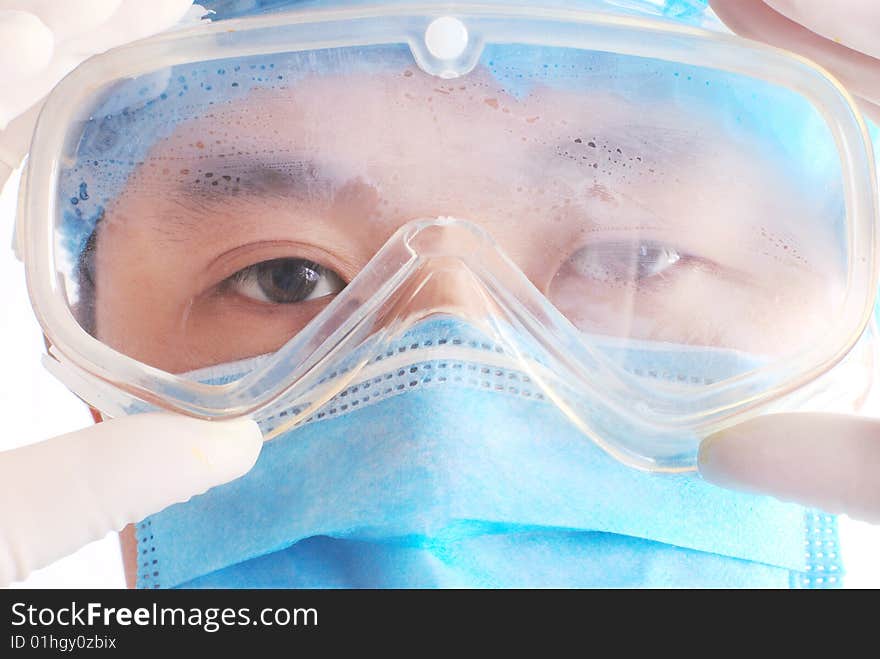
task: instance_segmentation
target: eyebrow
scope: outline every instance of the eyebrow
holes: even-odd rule
[[[312,159],[280,158],[272,159],[235,156],[231,157],[215,157],[188,168],[180,168],[176,190],[187,197],[204,199],[231,196],[277,196],[314,199],[327,197],[340,183],[338,177],[329,172],[329,168]]]
[[[202,159],[178,159],[173,171],[167,160],[157,159],[154,167],[145,168],[138,181],[130,180],[126,187],[127,191],[137,195],[137,190],[159,191],[171,207],[165,207],[160,214],[148,213],[144,216],[162,241],[181,242],[196,236],[204,236],[205,216],[215,216],[218,209],[233,201],[281,199],[308,201],[323,201],[331,199],[343,180],[333,172],[333,168],[309,158],[270,158],[245,154],[235,154],[231,156],[214,156]]]

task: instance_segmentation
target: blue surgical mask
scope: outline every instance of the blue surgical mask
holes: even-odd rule
[[[394,365],[377,361],[374,368],[301,423],[266,443],[254,470],[242,478],[149,517],[138,525],[138,587],[347,587],[807,587],[839,585],[841,573],[834,517],[771,499],[725,491],[703,482],[696,474],[649,474],[623,465],[593,444],[549,401],[526,373],[499,366],[485,337],[466,324],[448,318],[422,321],[404,334],[394,346]],[[668,375],[662,349],[627,355],[648,377]],[[239,378],[255,366],[254,360],[210,369],[209,379],[215,383]],[[713,359],[694,359],[694,363],[741,370],[743,356],[716,350]],[[285,421],[292,410],[278,407],[260,423],[266,435]],[[682,375],[696,383],[721,375],[695,372]]]

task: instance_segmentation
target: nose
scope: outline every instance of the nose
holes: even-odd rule
[[[472,224],[449,218],[440,218],[436,220],[416,223],[405,237],[407,247],[420,258],[417,268],[395,297],[389,308],[389,318],[396,321],[413,322],[434,314],[449,314],[476,325],[484,325],[488,318],[501,312],[490,291],[483,280],[481,271],[488,261],[497,257],[493,253],[497,248],[489,236]]]
[[[408,324],[436,314],[452,315],[480,327],[498,308],[484,286],[464,261],[456,256],[428,257],[413,274],[395,297],[388,310],[388,320]]]

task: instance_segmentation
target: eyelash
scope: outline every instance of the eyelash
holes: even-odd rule
[[[666,282],[664,272],[691,266],[699,266],[703,263],[702,259],[683,252],[673,246],[653,241],[623,241],[595,243],[585,246],[576,251],[566,261],[580,276],[608,285],[633,285],[644,288]],[[652,265],[648,262],[652,257],[666,262]],[[641,272],[646,263],[649,267],[647,272]]]
[[[681,251],[670,245],[654,241],[610,241],[590,244],[578,249],[567,259],[566,264],[583,277],[607,286],[633,286],[645,290],[667,284],[669,275],[663,276],[667,270],[672,270],[671,275],[683,268],[701,268],[711,264],[700,258]],[[345,282],[337,273],[313,261],[301,258],[287,257],[257,262],[234,273],[221,283],[222,289],[260,303],[282,306],[287,306],[337,294],[346,286]],[[652,266],[649,262],[652,258],[667,262]],[[640,272],[647,262],[648,272]],[[565,266],[556,273],[561,275]]]
[[[268,304],[283,305],[290,305],[336,294],[345,287],[345,282],[337,273],[310,260],[299,258],[279,258],[256,263],[238,271],[222,282],[222,288],[252,300]]]

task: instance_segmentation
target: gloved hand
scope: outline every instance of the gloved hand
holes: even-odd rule
[[[876,0],[839,0],[832,2],[825,0],[709,0],[709,4],[718,16],[731,30],[743,36],[804,55],[823,66],[836,76],[855,97],[864,113],[880,125],[880,3]]]
[[[255,463],[263,442],[257,424],[247,419],[225,422],[206,422],[158,412],[119,419],[23,448],[0,453],[0,586],[25,578],[31,570],[47,564],[108,533],[247,472]],[[43,97],[63,76],[89,55],[163,30],[178,22],[192,8],[191,0],[0,0],[0,187],[25,154]]]
[[[249,419],[209,422],[166,413],[151,413],[119,418],[26,447],[0,453],[0,587],[25,578],[31,570],[42,567],[109,533],[218,485],[234,479],[249,471],[256,461],[263,443],[257,423]]]
[[[790,413],[758,417],[708,438],[701,446],[699,460],[700,473],[708,480],[725,487],[762,493],[880,524],[880,420],[827,414]],[[880,2],[872,0],[710,0],[710,4],[718,16],[734,31],[741,35],[802,54],[824,66],[840,79],[856,98],[865,113],[880,124]]]
[[[155,34],[176,24],[189,13],[195,19],[204,12],[193,8],[193,0],[28,0],[0,0],[0,129],[0,189],[26,152],[43,99],[59,80],[89,56],[119,45]]]

